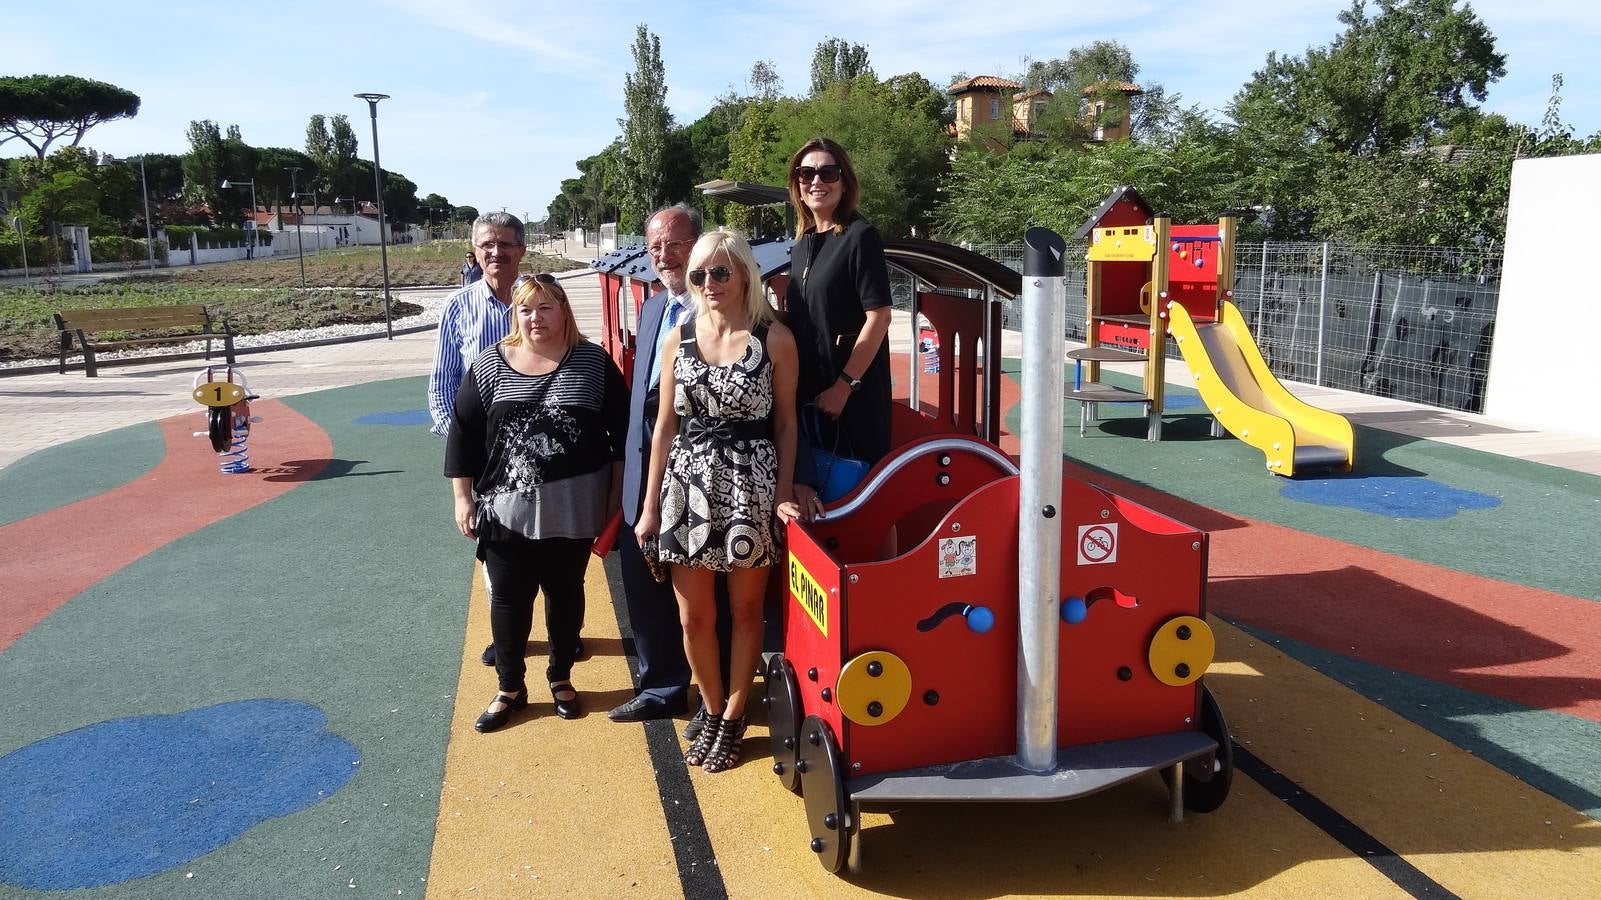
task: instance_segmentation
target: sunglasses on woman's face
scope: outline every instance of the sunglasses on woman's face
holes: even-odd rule
[[[801,166],[794,169],[796,180],[801,184],[810,184],[815,177],[820,177],[823,182],[831,184],[839,181],[842,175],[842,169],[837,163],[818,167]]]
[[[717,266],[709,269],[703,268],[692,269],[687,273],[688,281],[697,288],[704,285],[708,275],[719,284],[728,282],[733,273],[731,269],[725,266]]]

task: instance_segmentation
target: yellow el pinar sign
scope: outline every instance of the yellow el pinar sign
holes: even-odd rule
[[[800,606],[817,626],[824,637],[828,636],[828,622],[827,593],[798,560],[794,555],[790,554],[788,559],[789,585],[790,592]]]

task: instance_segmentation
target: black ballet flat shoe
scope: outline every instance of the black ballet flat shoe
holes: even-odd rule
[[[474,727],[479,733],[486,733],[494,731],[504,726],[510,720],[512,712],[526,708],[528,703],[527,691],[523,690],[516,698],[510,697],[498,692],[490,702],[490,706],[499,701],[507,705],[498,712],[485,711],[476,721]]]
[[[579,717],[582,713],[582,709],[579,694],[569,681],[558,681],[550,683],[555,711],[559,717],[569,720]]]

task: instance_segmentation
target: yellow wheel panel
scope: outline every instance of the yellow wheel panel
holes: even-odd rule
[[[1212,631],[1204,620],[1193,616],[1178,616],[1165,621],[1152,638],[1148,653],[1148,662],[1153,675],[1164,684],[1177,687],[1191,684],[1203,675],[1213,660],[1215,653],[1215,639]]]
[[[229,382],[207,382],[195,388],[192,395],[197,402],[208,407],[228,407],[245,399],[245,390],[241,385]]]
[[[865,726],[879,725],[891,721],[905,708],[911,693],[911,680],[909,668],[897,655],[883,651],[869,651],[848,661],[842,669],[836,684],[836,699],[842,713],[853,723]]]

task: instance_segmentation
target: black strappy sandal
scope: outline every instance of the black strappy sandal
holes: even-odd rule
[[[702,769],[709,773],[722,772],[737,765],[740,759],[743,738],[747,725],[747,716],[743,716],[733,720],[716,717],[716,736],[709,750],[703,758]],[[715,730],[709,725],[707,731]]]
[[[720,727],[723,721],[720,715],[709,715],[705,724],[696,736],[685,753],[685,763],[690,766],[701,766],[712,749],[719,733]]]

